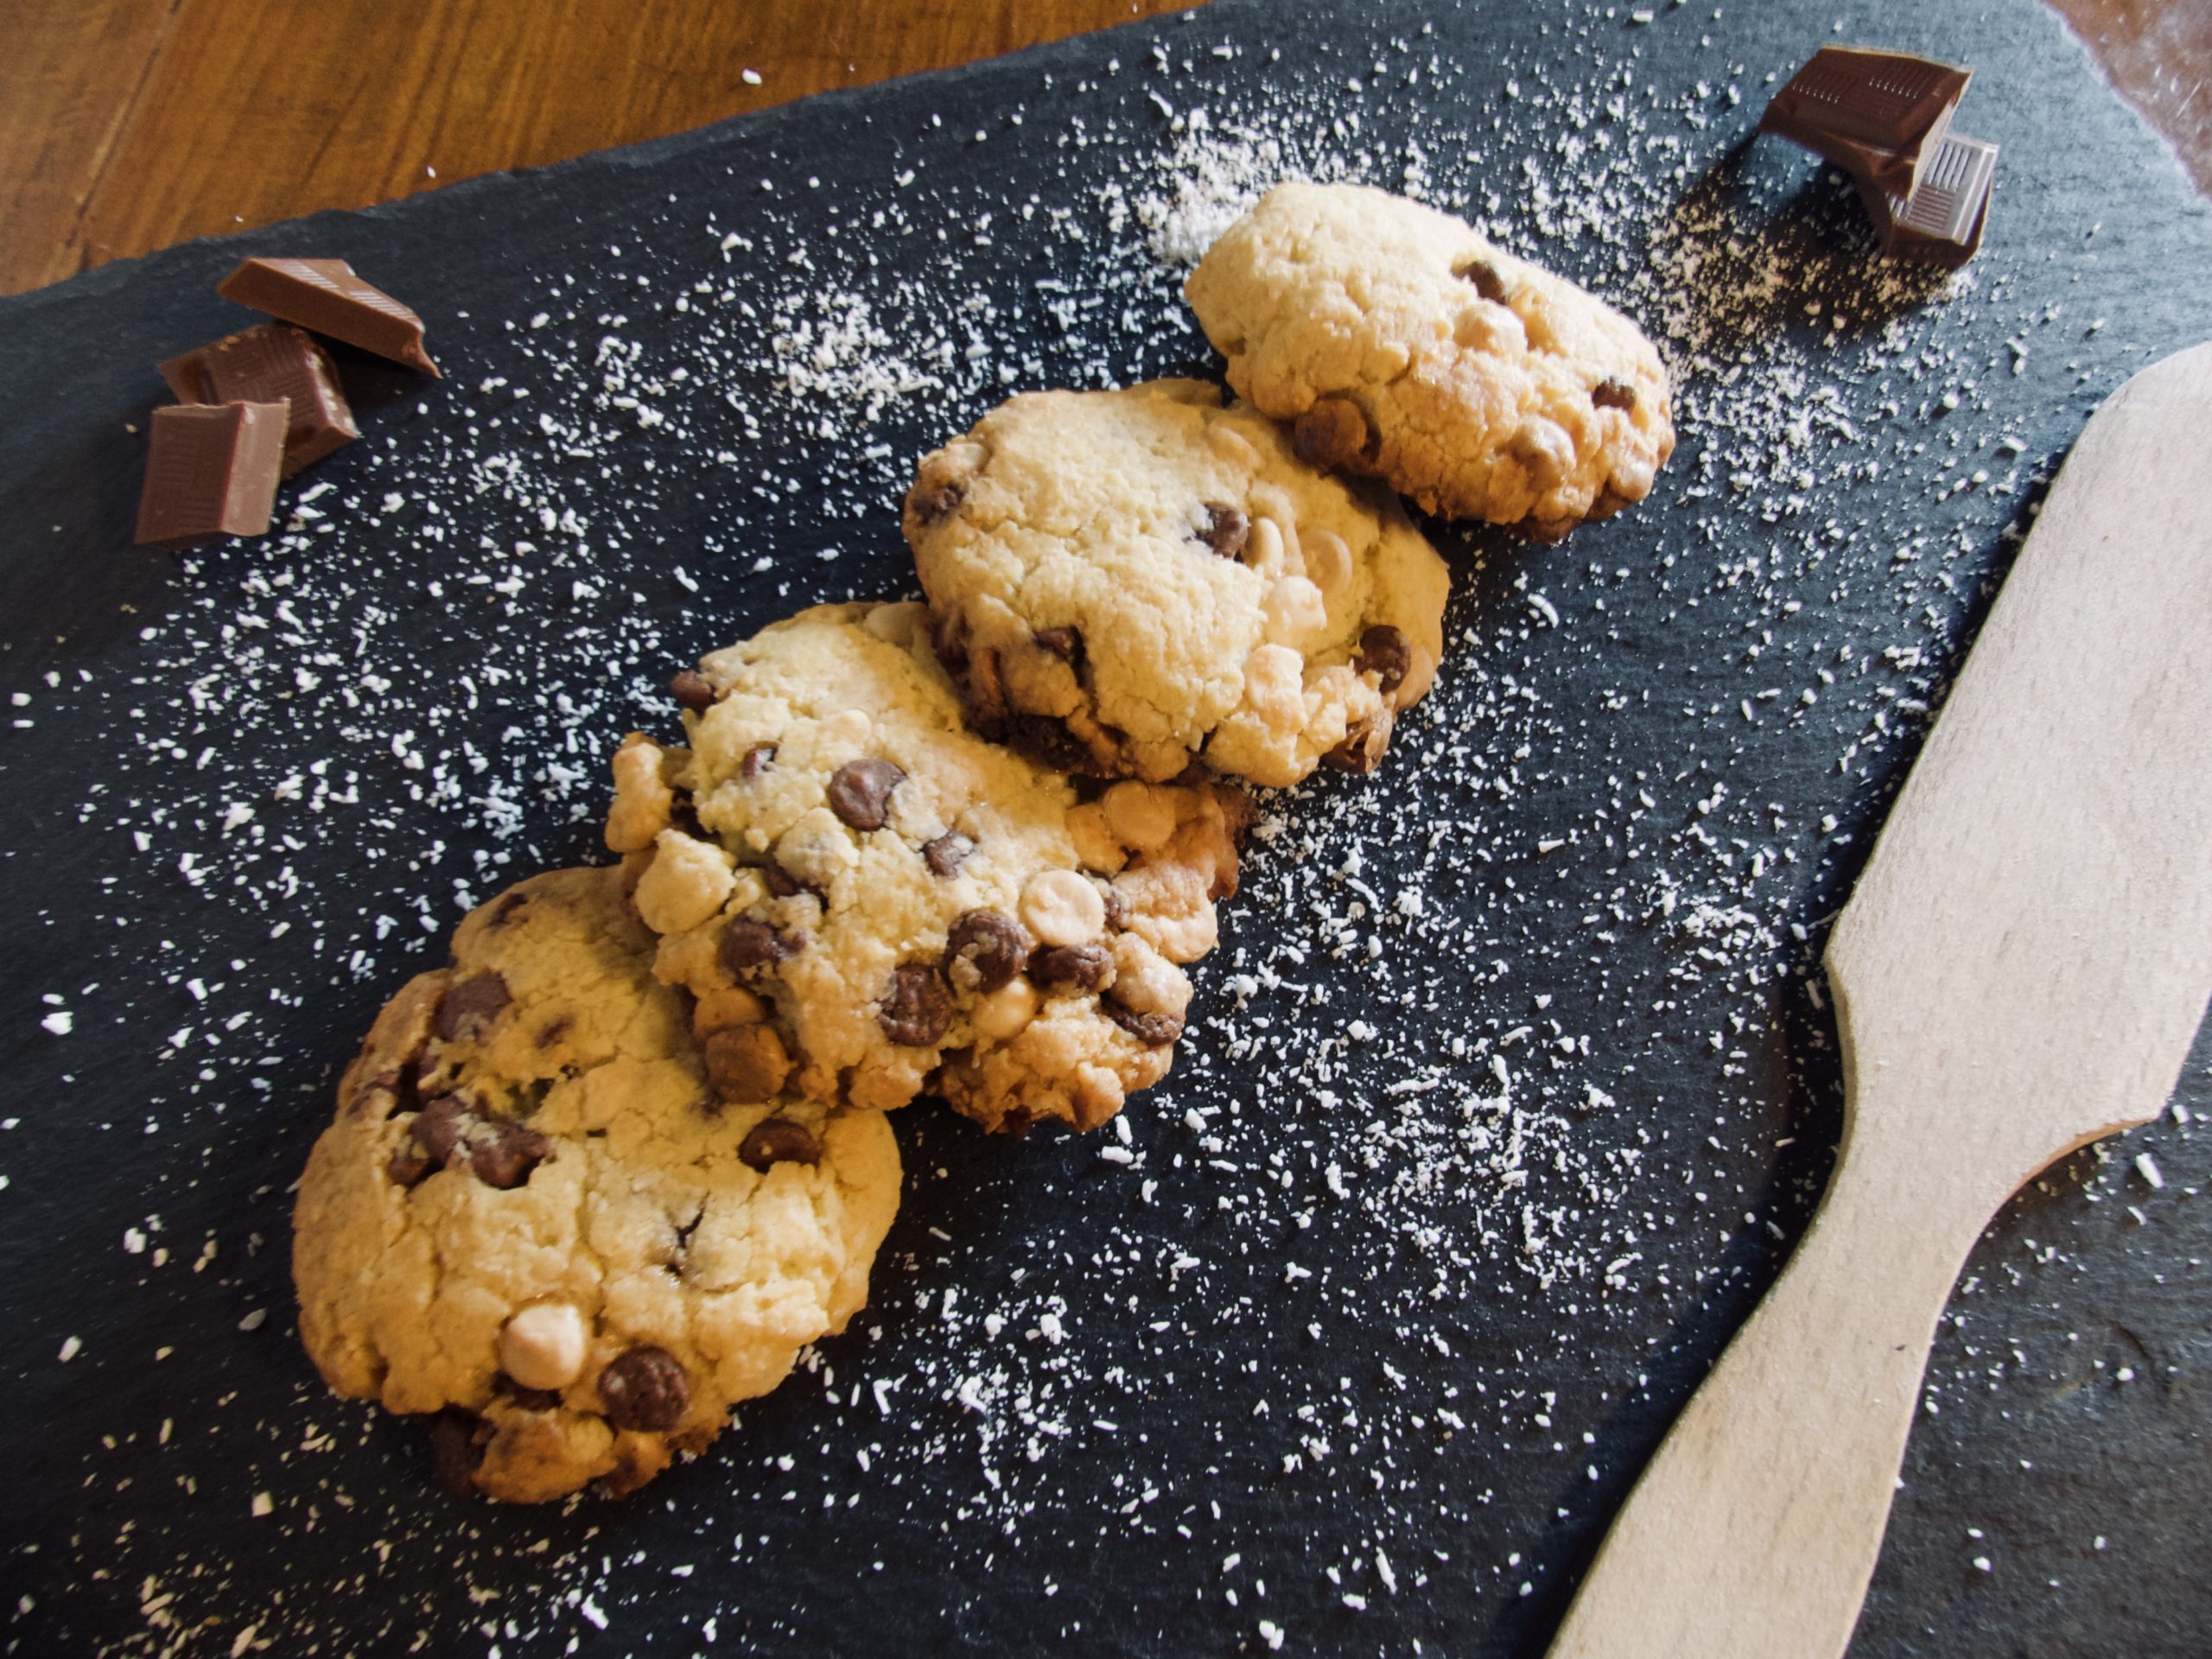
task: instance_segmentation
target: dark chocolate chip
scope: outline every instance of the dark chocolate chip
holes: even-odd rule
[[[1061,626],[1036,631],[1034,637],[1037,644],[1045,650],[1065,661],[1073,662],[1082,649],[1080,632],[1071,627]]]
[[[695,670],[683,670],[675,676],[669,687],[671,696],[679,706],[696,713],[703,713],[717,701],[715,687],[704,676]]]
[[[764,1024],[722,1028],[709,1033],[702,1045],[703,1059],[709,1082],[721,1100],[744,1104],[771,1100],[781,1088],[791,1069],[791,1058],[779,1034]]]
[[[741,1143],[738,1154],[741,1160],[754,1169],[764,1173],[777,1163],[797,1162],[812,1166],[818,1163],[822,1148],[817,1136],[804,1125],[786,1117],[773,1116],[762,1120],[750,1130]]]
[[[457,1498],[475,1496],[474,1473],[482,1462],[489,1429],[476,1414],[459,1408],[448,1408],[435,1414],[430,1430],[434,1475],[438,1485]]]
[[[1050,947],[1035,951],[1027,966],[1031,979],[1041,988],[1051,989],[1068,988],[1089,991],[1099,989],[1111,975],[1112,959],[1109,950],[1094,943],[1078,945]]]
[[[742,917],[727,925],[718,952],[721,965],[734,978],[744,980],[772,969],[801,948],[800,944],[764,923]]]
[[[1458,269],[1454,275],[1472,283],[1482,298],[1496,302],[1504,303],[1508,296],[1508,290],[1499,272],[1486,261],[1476,258]]]
[[[1181,1035],[1185,1022],[1181,1017],[1166,1013],[1140,1013],[1109,995],[1101,999],[1100,1007],[1116,1024],[1147,1046],[1159,1047],[1172,1044]]]
[[[1238,508],[1223,504],[1209,503],[1206,506],[1208,524],[1200,538],[1219,556],[1234,560],[1241,554],[1249,539],[1250,525],[1247,515]]]
[[[608,1363],[599,1376],[598,1388],[608,1420],[620,1430],[646,1433],[666,1433],[680,1422],[688,1406],[689,1389],[682,1365],[672,1354],[658,1346],[642,1345],[632,1348]]]
[[[1338,769],[1360,774],[1372,772],[1379,766],[1388,745],[1389,727],[1372,721],[1357,722],[1340,744],[1324,757],[1326,763]]]
[[[1393,625],[1381,624],[1370,626],[1362,634],[1359,649],[1352,662],[1356,674],[1373,672],[1377,675],[1382,695],[1390,696],[1404,681],[1412,664],[1411,648],[1403,632]]]
[[[747,748],[741,762],[740,771],[742,777],[747,779],[756,779],[770,769],[779,751],[776,744],[765,742],[753,745]]]
[[[1595,407],[1617,409],[1631,413],[1637,406],[1637,393],[1632,385],[1618,379],[1609,378],[1599,383],[1591,392],[1592,402]]]
[[[496,1190],[511,1190],[526,1184],[532,1171],[550,1152],[550,1143],[543,1135],[518,1124],[497,1122],[487,1123],[472,1140],[471,1165],[478,1179]]]
[[[1003,988],[1020,969],[1033,942],[1019,923],[994,910],[976,909],[964,912],[954,921],[948,932],[945,976],[957,987],[987,995]]]
[[[925,491],[918,488],[909,495],[907,504],[918,523],[925,526],[935,524],[950,513],[959,505],[964,496],[964,491],[957,485],[947,484]]]
[[[921,850],[925,863],[931,874],[942,879],[949,879],[957,874],[961,866],[975,849],[975,843],[969,837],[956,833],[948,833],[925,844]]]
[[[887,820],[888,803],[893,791],[906,776],[899,767],[880,758],[868,757],[845,763],[831,776],[827,791],[829,804],[839,819],[856,830],[871,831],[881,829]]]
[[[911,1046],[926,1046],[939,1040],[950,1027],[954,1012],[951,996],[934,969],[925,963],[909,962],[895,969],[877,1009],[880,1027],[893,1043]]]
[[[505,980],[495,972],[474,976],[448,986],[442,1000],[435,1027],[440,1039],[450,1041],[474,1036],[500,1012],[512,999]]]
[[[760,873],[765,885],[772,895],[781,898],[792,897],[803,891],[812,891],[773,861],[760,867]]]
[[[1349,465],[1367,457],[1376,439],[1366,416],[1357,405],[1344,397],[1327,397],[1318,402],[1297,419],[1293,430],[1293,448],[1300,458],[1309,464],[1326,467]]]

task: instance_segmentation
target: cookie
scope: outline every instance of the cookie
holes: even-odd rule
[[[1090,1129],[1167,1071],[1192,991],[1182,968],[1215,944],[1215,901],[1235,890],[1243,797],[1216,785],[1120,785],[1084,802],[1068,777],[980,738],[963,725],[957,696],[931,654],[926,613],[917,604],[820,607],[771,626],[676,678],[687,741],[677,747],[632,734],[618,754],[607,843],[631,860],[636,910],[659,939],[657,973],[691,992],[711,1083],[733,1106],[788,1091],[824,1104],[886,1109],[931,1090],[988,1127],[1019,1129],[1044,1118]]]
[[[293,1262],[303,1343],[333,1390],[429,1419],[437,1471],[448,1488],[513,1502],[552,1499],[595,1481],[626,1492],[718,1434],[734,1402],[774,1389],[805,1344],[841,1329],[865,1300],[869,1266],[894,1214],[901,1175],[896,1144],[884,1116],[786,1100],[728,1105],[715,1099],[683,996],[653,978],[654,938],[631,913],[619,869],[569,869],[525,880],[465,918],[454,938],[452,967],[417,976],[387,1005],[340,1084],[336,1117],[315,1144],[296,1198]]]
[[[1222,236],[1186,281],[1185,294],[1209,339],[1227,359],[1230,385],[1269,416],[1291,423],[1297,452],[1313,462],[1380,478],[1432,513],[1516,525],[1548,540],[1646,497],[1674,446],[1669,378],[1655,349],[1627,317],[1572,283],[1502,251],[1451,214],[1363,186],[1279,184]]]
[[[904,505],[904,525],[936,623],[936,646],[979,729],[1071,772],[1159,781],[1179,777],[1198,759],[1210,770],[1273,787],[1296,784],[1325,758],[1359,772],[1378,764],[1396,715],[1426,693],[1441,654],[1441,617],[1450,583],[1444,563],[1389,496],[1300,461],[1277,425],[1246,406],[1223,408],[1218,389],[1192,380],[1163,380],[1116,391],[1018,396],[922,462]]]

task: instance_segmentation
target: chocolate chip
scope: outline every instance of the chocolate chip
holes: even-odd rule
[[[1088,747],[1060,721],[1049,716],[1017,714],[1005,721],[1003,740],[1007,745],[1032,760],[1058,770],[1082,775],[1096,774],[1100,771]]]
[[[756,1124],[741,1141],[738,1154],[741,1160],[757,1171],[765,1172],[776,1163],[798,1162],[811,1166],[818,1163],[822,1149],[817,1137],[804,1125],[786,1117],[771,1116]]]
[[[977,909],[964,912],[954,921],[948,932],[945,975],[956,986],[987,995],[1004,987],[1020,970],[1032,943],[1027,931],[1016,922],[995,910]]]
[[[906,963],[895,969],[877,1010],[880,1026],[893,1043],[911,1046],[926,1046],[940,1039],[950,1025],[954,1006],[950,994],[932,967],[920,963]]]
[[[1380,690],[1385,697],[1391,696],[1403,682],[1412,664],[1411,648],[1403,632],[1394,626],[1384,624],[1370,626],[1362,633],[1359,649],[1353,660],[1354,671],[1363,675],[1372,671],[1378,675]]]
[[[1082,650],[1082,640],[1079,632],[1072,627],[1061,626],[1039,630],[1034,634],[1035,642],[1043,649],[1065,661],[1073,662]]]
[[[779,864],[772,861],[760,868],[764,884],[772,896],[783,898],[793,897],[800,892],[812,890],[792,876]]]
[[[1033,953],[1027,966],[1031,979],[1041,988],[1051,989],[1069,988],[1090,991],[1099,989],[1111,975],[1112,959],[1109,951],[1100,944],[1090,944],[1044,948]]]
[[[887,820],[888,803],[893,791],[906,775],[899,767],[880,758],[868,757],[845,763],[831,776],[827,791],[829,804],[838,818],[850,827],[867,832],[881,829]]]
[[[907,505],[919,524],[925,526],[935,524],[953,512],[964,498],[964,491],[957,485],[947,484],[925,491],[918,488],[907,497]]]
[[[694,670],[684,670],[675,675],[669,688],[671,696],[678,705],[695,713],[703,713],[717,701],[715,687],[703,675]]]
[[[925,844],[921,850],[925,863],[931,874],[942,879],[950,879],[974,850],[975,843],[969,837],[956,833],[948,833]]]
[[[718,954],[721,965],[734,979],[743,980],[758,976],[796,953],[802,944],[786,938],[773,927],[754,919],[738,918],[725,927]]]
[[[1239,556],[1249,540],[1250,521],[1243,511],[1225,504],[1210,503],[1206,505],[1209,523],[1200,537],[1217,556],[1233,560]]]
[[[1593,405],[1601,408],[1613,408],[1632,413],[1637,404],[1637,393],[1632,385],[1618,379],[1608,378],[1598,384],[1592,391],[1591,398]]]
[[[689,1389],[683,1367],[674,1356],[658,1346],[643,1345],[632,1348],[609,1363],[599,1376],[598,1389],[608,1419],[619,1430],[664,1433],[678,1425],[688,1406]]]
[[[723,1028],[709,1033],[702,1044],[702,1056],[709,1081],[721,1100],[742,1103],[765,1102],[775,1096],[791,1071],[791,1060],[779,1034],[769,1026],[753,1025]]]
[[[741,777],[749,779],[757,779],[771,768],[778,751],[777,744],[765,742],[753,745],[747,748],[741,762],[740,770]]]
[[[1477,258],[1459,268],[1455,273],[1459,277],[1472,283],[1482,298],[1496,302],[1505,302],[1509,292],[1499,272],[1486,261]]]
[[[512,1000],[504,979],[495,973],[477,975],[448,986],[442,1000],[435,1027],[440,1039],[451,1041],[477,1035]]]
[[[1324,467],[1345,466],[1366,457],[1375,440],[1366,416],[1357,405],[1344,397],[1328,397],[1316,403],[1296,420],[1293,433],[1293,448],[1300,459],[1311,465]]]
[[[1181,1035],[1185,1022],[1181,1017],[1166,1013],[1141,1013],[1130,1008],[1109,995],[1102,998],[1099,1006],[1116,1024],[1147,1046],[1160,1047],[1173,1043]]]
[[[471,1139],[471,1166],[479,1180],[497,1190],[510,1190],[525,1185],[533,1169],[548,1156],[552,1147],[544,1135],[518,1124],[493,1121]]]
[[[431,1166],[442,1167],[450,1162],[461,1140],[462,1130],[470,1115],[467,1103],[453,1095],[442,1095],[427,1103],[410,1126],[410,1135]]]
[[[458,1408],[447,1408],[434,1418],[430,1431],[433,1468],[437,1484],[457,1498],[475,1496],[474,1473],[482,1462],[489,1429],[477,1414]]]
[[[412,1139],[401,1141],[387,1160],[386,1173],[389,1179],[404,1188],[413,1188],[430,1173],[431,1162]]]
[[[1343,741],[1324,757],[1326,763],[1338,769],[1360,774],[1372,772],[1379,766],[1388,745],[1389,727],[1375,721],[1361,721],[1354,725]]]

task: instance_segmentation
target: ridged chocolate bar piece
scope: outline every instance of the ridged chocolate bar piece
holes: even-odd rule
[[[316,333],[401,363],[435,378],[440,372],[423,349],[423,322],[411,309],[357,276],[346,262],[337,259],[254,258],[246,260],[217,286],[219,296]]]
[[[1979,248],[1986,223],[1999,145],[1953,131],[1946,133],[1924,169],[1920,187],[1909,197],[1893,194],[1861,181],[1859,192],[1881,237],[1885,253],[1953,265],[1966,264]]]
[[[288,410],[283,404],[232,403],[222,404],[181,404],[156,408],[152,416],[149,457],[135,539],[141,543],[179,549],[225,536],[253,536],[267,532],[283,460]]]
[[[288,403],[289,414],[283,453],[283,472],[288,477],[359,435],[327,353],[305,331],[283,322],[270,322],[257,326],[161,363],[159,371],[181,404]]]
[[[1908,198],[1916,188],[1970,80],[1971,70],[1899,53],[1858,48],[1824,47],[1777,93],[1762,118],[1759,130],[1780,135],[1843,167],[1856,178]]]

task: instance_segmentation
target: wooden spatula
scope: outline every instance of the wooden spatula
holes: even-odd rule
[[[1821,1209],[1783,1274],[1678,1420],[1607,1536],[1551,1651],[1556,1659],[1833,1659],[1846,1649],[1875,1562],[1934,1331],[1961,1264],[1989,1217],[2035,1173],[2087,1142],[2151,1119],[2165,1103],[2212,993],[2212,344],[2171,357],[2135,376],[2095,413],[2064,466],[1827,944],[1848,1096],[1841,1148]]]

